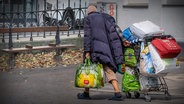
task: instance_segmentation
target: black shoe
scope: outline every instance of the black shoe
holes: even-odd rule
[[[85,92],[83,93],[78,93],[77,95],[78,99],[89,99],[87,100],[91,99],[89,95],[89,93]]]
[[[121,101],[123,100],[123,98],[120,92],[116,93],[115,93],[113,97],[108,100]]]

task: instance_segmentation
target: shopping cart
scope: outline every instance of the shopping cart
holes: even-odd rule
[[[144,74],[140,72],[140,60],[141,56],[140,58],[141,50],[143,49],[150,44],[151,41],[156,38],[168,38],[172,36],[170,35],[160,35],[156,36],[145,36],[141,41],[140,40],[138,45],[139,46],[135,47],[138,53],[139,53],[138,57],[139,63],[138,61],[137,69],[139,69],[139,80],[141,88],[140,91],[141,92],[144,94],[145,100],[145,101],[150,102],[151,100],[151,95],[150,97],[149,92],[154,92],[158,94],[158,93],[163,92],[164,96],[165,94],[165,99],[171,99],[171,96],[168,90],[168,87],[164,77],[168,74],[167,73],[155,74]]]
[[[131,92],[133,92],[135,97],[135,98],[139,98],[140,94],[140,93],[144,94],[145,101],[150,102],[151,100],[151,95],[150,97],[149,93],[154,92],[162,92],[165,96],[166,99],[171,99],[171,95],[169,93],[167,84],[164,78],[167,74],[168,73],[156,74],[144,74],[140,72],[140,64],[141,54],[141,50],[142,50],[147,46],[148,46],[153,39],[157,38],[170,37],[170,35],[161,35],[157,36],[146,36],[142,39],[138,39],[140,40],[136,43],[130,46],[130,47],[134,49],[135,55],[137,60],[137,64],[133,69],[135,77],[136,77],[134,81],[139,81],[140,87],[139,91],[135,90],[136,91],[130,90],[124,91],[123,89],[125,88],[122,87],[123,92],[125,92],[127,98],[131,98]],[[123,83],[125,82],[122,82],[122,85],[124,84]]]

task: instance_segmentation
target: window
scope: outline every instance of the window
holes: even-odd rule
[[[148,7],[149,0],[123,0],[123,7]]]
[[[15,20],[12,22],[17,21],[24,21],[20,19],[24,19],[26,18],[28,20],[32,18],[35,19],[37,17],[34,15],[33,14],[31,18],[31,14],[30,16],[31,12],[32,9],[32,11],[36,11],[36,0],[0,0],[0,12],[4,14],[6,14],[0,17],[0,22],[5,22],[3,21],[10,22],[9,18],[10,19],[12,18]],[[23,12],[27,12],[24,16],[24,13]],[[19,12],[19,14],[16,13]]]
[[[103,12],[108,14],[114,17],[114,19],[118,18],[116,16],[116,10],[117,12],[116,8],[117,10],[116,3],[112,2],[97,2],[97,9],[99,12]]]
[[[184,6],[184,0],[162,0],[162,5],[165,6]]]

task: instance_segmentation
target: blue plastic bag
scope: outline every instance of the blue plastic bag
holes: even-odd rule
[[[140,66],[140,72],[143,74],[154,74],[155,72],[155,71],[151,57],[150,52],[146,53],[148,54],[142,53],[141,52]]]
[[[131,32],[129,27],[127,28],[122,32],[123,36],[126,40],[131,41],[137,38],[134,37],[134,36]]]
[[[138,38],[135,37],[134,34],[132,34],[129,27],[125,29],[122,33],[123,37],[132,44],[133,43],[134,43],[138,42]]]

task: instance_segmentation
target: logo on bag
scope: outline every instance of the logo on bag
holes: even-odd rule
[[[84,84],[89,84],[89,80],[84,80]]]
[[[125,64],[122,64],[121,72],[122,71],[124,74],[125,70]]]
[[[130,59],[131,61],[132,57],[132,53],[128,53],[128,59]]]

